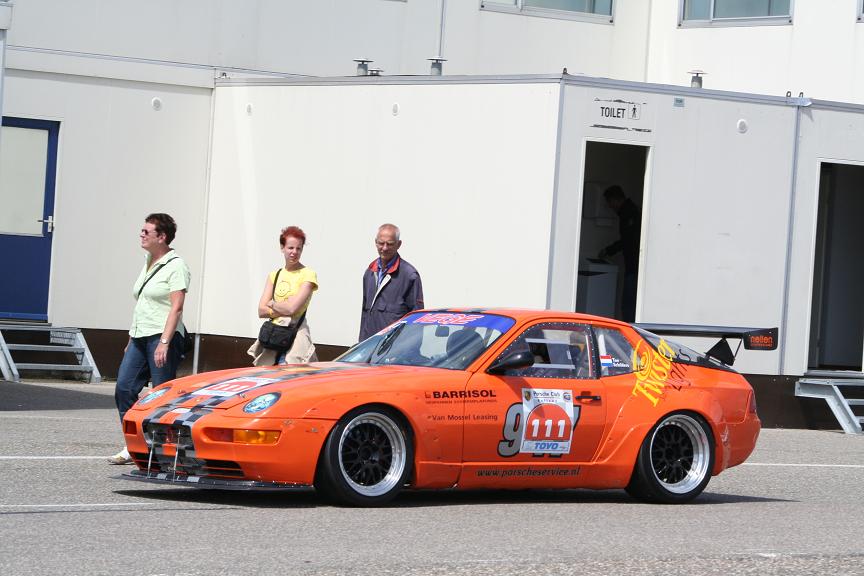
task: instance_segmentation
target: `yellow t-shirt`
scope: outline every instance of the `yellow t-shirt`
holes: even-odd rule
[[[304,282],[311,282],[313,292],[318,290],[317,273],[309,267],[304,267],[298,270],[290,271],[283,268],[278,275],[278,282],[275,286],[274,301],[280,302],[285,300],[297,293]],[[291,317],[297,320],[301,315],[305,313],[311,301],[311,296],[308,302]],[[277,270],[270,273],[269,277],[271,282],[276,282]]]

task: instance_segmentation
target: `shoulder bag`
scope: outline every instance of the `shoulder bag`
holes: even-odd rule
[[[258,340],[262,347],[269,349],[280,351],[286,351],[291,348],[296,337],[298,329],[305,319],[305,311],[296,323],[292,322],[287,326],[275,323],[270,320],[266,320],[262,325],[259,330]],[[270,298],[275,298],[275,290],[282,267],[277,271],[273,286],[273,294]]]

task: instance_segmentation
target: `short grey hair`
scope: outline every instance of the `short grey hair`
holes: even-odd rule
[[[386,223],[379,226],[378,231],[380,232],[384,230],[391,230],[394,232],[396,241],[400,241],[400,231],[399,227],[391,223]]]

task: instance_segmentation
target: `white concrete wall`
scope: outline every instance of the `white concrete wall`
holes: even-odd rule
[[[186,322],[193,330],[197,329],[197,309],[199,297],[210,117],[211,91],[206,89],[13,70],[7,70],[4,115],[60,121],[51,282],[48,314],[52,324],[105,329],[128,329],[133,306],[132,285],[144,260],[138,235],[147,213],[168,212],[174,216],[180,228],[174,246],[186,258],[193,272],[192,288],[186,309]],[[156,112],[150,103],[155,96],[162,100],[162,109]]]
[[[429,74],[429,58],[438,55],[440,5],[438,0],[411,0],[405,3],[386,0],[261,0],[238,2],[223,0],[154,0],[146,2],[27,0],[16,5],[15,24],[10,34],[10,45],[179,62],[267,70],[306,75],[353,75],[355,58],[368,57],[388,74]],[[646,38],[647,4],[640,0],[619,0],[615,25],[508,14],[481,10],[479,0],[451,0],[447,2],[443,56],[448,59],[446,71],[453,74],[559,73],[565,65],[574,73],[636,78],[644,68],[643,50]]]
[[[793,22],[780,25],[742,26],[678,27],[675,16],[680,0],[654,0],[650,22],[650,50],[645,81],[672,84],[687,83],[687,72],[694,69],[707,71],[704,82],[706,88],[782,96],[788,91],[819,99],[864,103],[864,71],[859,64],[864,53],[864,24],[856,21],[860,0],[796,0],[792,2]]]
[[[283,263],[277,240],[281,227],[299,224],[309,237],[302,261],[317,271],[320,285],[307,315],[316,343],[347,345],[357,341],[361,305],[361,277],[366,267],[377,255],[372,241],[379,224],[392,221],[402,228],[402,256],[421,271],[427,306],[545,306],[556,143],[559,83],[541,84],[483,84],[217,87],[205,272],[201,330],[206,333],[255,336],[259,323],[255,310],[267,273]]]
[[[613,23],[591,22],[503,13],[480,9],[480,0],[448,0],[443,48],[446,74],[507,74],[568,72],[627,80],[689,85],[689,69],[707,70],[704,86],[723,90],[780,95],[789,92],[838,101],[864,102],[864,71],[857,65],[864,50],[864,24],[856,22],[859,0],[795,0],[792,24],[695,27],[678,25],[680,0],[616,0]],[[368,57],[387,74],[429,74],[427,58],[437,56],[440,10],[439,0],[314,0],[252,0],[238,3],[225,0],[154,0],[146,2],[28,0],[15,4],[15,20],[9,34],[10,55],[32,48],[299,74],[325,76],[354,74],[353,58]]]

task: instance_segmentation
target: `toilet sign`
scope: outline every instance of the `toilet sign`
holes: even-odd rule
[[[651,128],[644,128],[642,123],[647,103],[615,98],[606,99],[596,98],[593,101],[592,127],[649,132]]]

